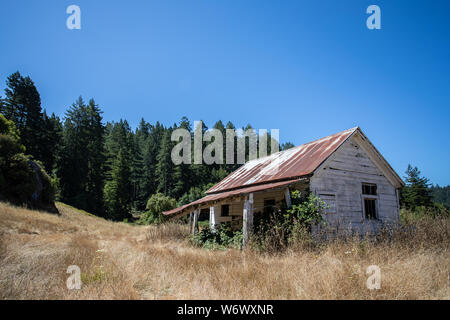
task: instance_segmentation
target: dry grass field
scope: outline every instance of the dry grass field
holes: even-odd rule
[[[187,227],[174,224],[144,227],[109,222],[62,204],[57,205],[62,215],[58,216],[14,207],[0,203],[0,299],[450,299],[449,277],[450,267],[450,219],[424,219],[414,222],[414,233],[394,235],[391,239],[374,243],[367,241],[351,240],[335,242],[310,247],[298,246],[280,254],[264,254],[249,250],[238,250],[212,251],[191,246],[187,238]],[[381,268],[382,280],[380,290],[367,290],[365,269],[370,265],[377,265]],[[68,265],[77,265],[81,268],[82,290],[67,290],[66,280],[70,275],[66,273]]]

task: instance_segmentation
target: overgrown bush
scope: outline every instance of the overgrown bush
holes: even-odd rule
[[[172,198],[160,193],[156,193],[150,197],[147,203],[146,207],[146,211],[140,216],[139,224],[156,224],[164,222],[167,218],[161,212],[167,211],[173,209],[177,206],[176,200]]]
[[[12,121],[7,120],[4,116],[0,114],[0,197],[16,205],[26,205],[31,208],[55,211],[54,202],[54,189],[51,179],[43,169],[43,164],[32,160],[31,156],[25,155],[25,147],[19,143],[19,134]]]
[[[286,248],[293,243],[304,242],[311,242],[311,229],[312,225],[323,223],[322,215],[327,206],[323,201],[312,193],[306,192],[293,191],[291,194],[292,205],[288,209],[284,203],[280,203],[279,209],[255,215],[254,232],[251,238],[251,242],[252,246],[260,250],[269,251],[279,251]]]
[[[233,231],[229,223],[222,223],[217,225],[213,231],[209,226],[205,227],[196,234],[192,236],[191,240],[194,245],[201,247],[211,249],[224,249],[230,247],[241,248],[242,244],[242,231]]]

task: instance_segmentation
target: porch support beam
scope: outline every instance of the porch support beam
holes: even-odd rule
[[[249,239],[249,237],[253,229],[253,193],[249,193],[248,199],[247,197],[244,202],[243,217],[243,246],[244,248],[247,244]]]
[[[291,199],[290,194],[289,188],[286,188],[285,191],[285,196],[286,204],[288,208],[291,207],[292,203]]]
[[[210,229],[213,231],[215,231],[215,227],[217,223],[216,218],[215,212],[215,208],[216,207],[212,206],[210,208]]]
[[[198,231],[198,221],[199,213],[199,209],[195,209],[193,215],[193,221],[191,233],[195,235]]]

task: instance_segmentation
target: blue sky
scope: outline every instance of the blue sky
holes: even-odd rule
[[[171,125],[185,115],[192,121],[203,119],[210,128],[216,120],[231,121],[238,127],[249,123],[255,128],[280,128],[280,140],[299,144],[358,125],[402,177],[408,163],[418,166],[432,182],[442,185],[450,184],[450,129],[450,27],[448,20],[450,1],[441,0],[427,1],[358,1],[176,0],[142,1],[45,0],[35,1],[3,1],[0,13],[0,82],[1,93],[7,76],[18,70],[25,75],[30,75],[40,91],[43,107],[61,116],[80,94],[86,99],[93,97],[103,110],[105,120],[127,119],[134,127],[142,117],[153,123],[158,120],[166,125]],[[66,8],[73,3],[81,8],[81,30],[67,30],[66,25]],[[366,26],[366,7],[376,3],[381,9],[381,30],[369,30]]]

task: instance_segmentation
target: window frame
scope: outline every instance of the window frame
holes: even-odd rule
[[[378,188],[377,184],[373,183],[367,183],[363,182],[361,185],[361,193],[365,196],[377,196],[378,194]],[[370,187],[375,187],[375,194],[369,193],[364,193],[364,188],[365,186]]]
[[[380,220],[379,217],[379,202],[378,185],[375,183],[362,182],[361,185],[361,197],[362,211],[363,219],[366,221],[375,221]],[[375,211],[375,217],[373,218],[368,218],[366,213],[366,209],[365,202],[366,198],[368,200],[374,200],[375,202],[375,207],[374,205]],[[371,186],[375,186],[376,188],[376,193],[375,195],[371,194],[364,194],[363,192],[365,184],[366,185]]]

